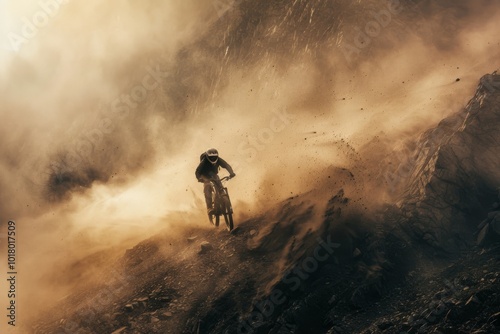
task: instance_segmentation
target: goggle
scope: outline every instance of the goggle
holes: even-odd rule
[[[218,161],[218,157],[217,155],[211,156],[208,155],[207,157],[210,162],[215,163]]]

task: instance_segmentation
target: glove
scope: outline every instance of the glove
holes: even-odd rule
[[[234,173],[230,173],[229,177],[232,178],[236,176],[236,174]]]

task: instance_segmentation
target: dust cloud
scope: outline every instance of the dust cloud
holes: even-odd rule
[[[2,229],[9,218],[19,222],[20,260],[23,264],[23,303],[34,303],[33,309],[53,302],[71,290],[71,279],[51,283],[51,276],[89,254],[115,246],[116,255],[134,243],[172,225],[209,227],[203,215],[201,188],[193,177],[199,154],[209,147],[218,147],[222,157],[232,164],[237,175],[228,185],[237,212],[246,218],[288,197],[313,189],[328,192],[323,186],[335,176],[331,167],[350,169],[357,182],[349,196],[362,197],[366,203],[391,200],[384,190],[369,185],[386,162],[396,165],[404,158],[396,153],[416,139],[420,133],[465,105],[482,75],[497,69],[500,49],[497,31],[500,9],[496,1],[346,1],[227,1],[223,3],[197,0],[178,2],[85,1],[41,1],[53,4],[45,9],[28,1],[3,1],[0,79],[1,115],[0,209]]]

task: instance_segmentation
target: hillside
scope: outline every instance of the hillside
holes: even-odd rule
[[[33,326],[35,333],[366,333],[496,333],[500,324],[500,239],[498,222],[500,195],[498,188],[500,181],[499,164],[500,92],[485,83],[498,81],[498,74],[483,77],[475,95],[464,109],[440,122],[438,126],[422,134],[409,161],[404,193],[397,202],[373,210],[366,207],[358,196],[357,178],[364,179],[364,175],[355,175],[345,169],[331,168],[322,189],[305,189],[304,193],[287,199],[275,207],[236,224],[237,228],[230,234],[223,230],[185,228],[180,236],[172,237],[167,230],[129,249],[110,267],[102,268],[102,281],[94,286],[82,287],[62,301],[57,309],[47,310]]]

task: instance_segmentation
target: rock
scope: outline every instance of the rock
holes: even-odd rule
[[[189,242],[194,242],[197,238],[197,236],[191,236],[193,237],[188,237],[187,240]]]
[[[163,312],[159,314],[158,313],[158,318],[162,320],[166,320],[172,317],[173,316],[172,312],[166,311],[168,312]]]
[[[464,319],[470,319],[477,315],[478,312],[481,305],[481,303],[479,299],[476,295],[472,295],[465,304],[462,309],[463,313],[461,317]]]
[[[203,241],[200,245],[200,249],[199,253],[202,254],[207,252],[213,248],[211,244],[207,241]]]
[[[112,332],[111,334],[119,334],[124,333],[127,328],[128,327],[122,327]]]
[[[336,325],[335,325],[326,333],[329,334],[344,334],[345,332],[340,326]],[[282,333],[287,333],[291,332],[287,329],[283,329],[285,330],[278,332],[278,334],[284,332]]]
[[[484,289],[482,289],[475,294],[480,303],[484,303],[487,300],[492,296],[494,295],[494,291],[490,289],[486,288]]]
[[[412,326],[411,327],[411,323],[407,322],[404,322],[402,323],[401,324],[401,329],[404,331],[408,331]]]
[[[437,328],[438,331],[443,334],[458,334],[459,332],[453,326],[449,325],[444,325],[446,326],[441,326]]]
[[[470,277],[466,275],[467,276],[463,276],[460,281],[462,285],[467,286],[472,286],[476,284],[474,280]]]
[[[151,317],[151,321],[149,322],[153,323],[157,323],[161,321],[156,317],[152,316],[154,317]]]
[[[420,333],[424,334],[425,333],[429,333],[430,330],[427,324],[425,323],[421,325],[418,329],[417,333],[421,334]]]
[[[500,236],[500,215],[497,215],[493,221],[491,222],[490,223],[491,228],[492,232],[495,232],[496,236],[494,237],[496,237]]]
[[[113,319],[118,322],[118,323],[123,324],[128,322],[128,315],[124,313],[114,313],[113,315]]]
[[[166,296],[159,296],[161,297],[157,297],[156,300],[161,303],[167,303],[172,299]]]
[[[353,252],[352,257],[355,258],[359,257],[362,253],[358,248],[354,248],[356,249]]]
[[[496,327],[500,327],[500,312],[498,312],[496,313],[491,315],[488,319],[488,323],[495,325]]]
[[[134,308],[133,304],[126,304],[124,308],[126,312],[131,312],[135,309]]]
[[[381,330],[383,331],[389,328],[394,326],[394,323],[389,320],[383,320],[377,324],[377,327]]]
[[[257,231],[253,229],[250,231],[250,235],[253,236],[258,233],[257,232]]]
[[[432,313],[430,314],[426,317],[425,316],[425,321],[430,324],[437,324],[440,320],[438,316]]]
[[[484,227],[485,226],[488,224],[488,219],[486,219],[482,221],[478,226],[478,230],[482,230]]]
[[[478,235],[477,240],[478,245],[483,246],[489,245],[494,242],[500,241],[500,211],[493,211],[488,214],[488,218],[482,222],[478,227],[480,231]]]
[[[459,303],[450,309],[447,313],[445,317],[445,321],[447,322],[451,321],[455,321],[459,320],[462,316],[464,312],[463,311],[463,304],[461,304]]]
[[[478,235],[477,240],[477,244],[481,246],[483,246],[487,244],[488,242],[489,232],[489,228],[490,230],[489,223],[488,225],[487,223],[483,225]]]
[[[487,218],[488,220],[492,220],[496,218],[495,217],[499,214],[500,214],[500,212],[494,211],[490,212],[489,211]]]

